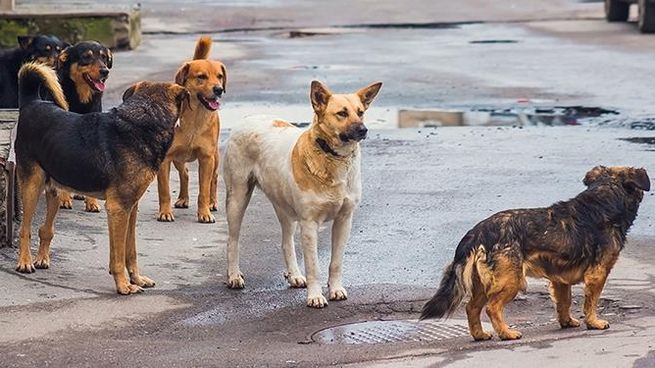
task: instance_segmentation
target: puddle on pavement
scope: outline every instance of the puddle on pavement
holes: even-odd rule
[[[599,107],[577,106],[520,106],[506,108],[484,107],[474,107],[466,109],[407,110],[400,109],[398,116],[398,127],[405,128],[452,126],[554,126],[581,125],[593,122],[593,119],[610,115],[618,115],[617,111]]]
[[[423,342],[438,341],[469,336],[468,326],[466,320],[456,320],[436,321],[438,320],[420,322],[413,320],[371,321],[342,325],[320,330],[312,335],[312,340],[318,343],[327,344],[374,344],[408,342]],[[483,328],[490,330],[492,326],[483,322]]]

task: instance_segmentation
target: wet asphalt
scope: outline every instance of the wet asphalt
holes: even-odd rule
[[[222,143],[244,115],[266,113],[303,123],[312,119],[307,97],[309,81],[320,78],[337,92],[348,92],[380,79],[386,84],[366,118],[372,132],[363,143],[363,200],[355,218],[344,261],[344,282],[350,296],[346,302],[332,302],[322,311],[304,307],[305,290],[289,289],[283,275],[279,228],[271,206],[262,194],[256,191],[243,223],[241,265],[248,286],[240,292],[225,288],[226,223],[222,207],[213,226],[195,223],[196,167],[192,165],[191,209],[175,211],[176,221],[170,224],[156,222],[157,200],[155,183],[142,199],[138,225],[141,272],[155,279],[157,287],[132,297],[117,297],[106,269],[108,248],[105,214],[85,214],[77,201],[75,210],[59,212],[51,269],[24,276],[13,272],[16,249],[0,248],[0,353],[3,366],[198,366],[304,366],[347,365],[429,366],[486,359],[471,353],[477,350],[501,351],[508,346],[493,341],[478,348],[465,337],[437,344],[423,342],[369,345],[336,345],[315,343],[311,336],[318,331],[341,324],[373,320],[416,319],[423,302],[432,295],[442,268],[451,260],[459,238],[478,221],[502,209],[546,206],[584,190],[580,179],[596,164],[642,166],[654,173],[650,131],[626,129],[630,123],[650,118],[654,101],[650,90],[655,81],[649,68],[655,37],[636,38],[634,25],[607,24],[599,18],[599,3],[536,1],[522,8],[504,4],[492,9],[471,0],[458,7],[442,4],[449,17],[428,1],[404,6],[384,1],[366,15],[367,2],[356,2],[342,18],[334,8],[346,2],[327,5],[310,2],[195,2],[187,6],[148,0],[144,4],[145,37],[140,49],[116,54],[104,106],[117,105],[123,90],[137,79],[170,80],[179,64],[191,55],[196,36],[206,30],[252,28],[238,32],[212,33],[215,42],[213,55],[227,63],[229,84],[222,111]],[[476,127],[395,129],[400,108],[429,108],[516,107],[527,102],[531,106],[585,105],[619,110],[600,124],[569,127]],[[609,302],[606,312],[613,324],[652,316],[654,260],[648,247],[654,237],[655,202],[648,195],[629,238],[634,247],[617,267],[620,277],[610,281],[607,292],[643,306],[627,314]],[[511,321],[531,330],[517,347],[541,348],[559,341],[586,341],[606,335],[582,330],[563,333],[553,327],[551,307],[542,282],[536,281],[525,298],[510,305]],[[620,365],[652,361],[652,346],[640,341],[632,345],[630,357],[607,355]],[[318,234],[321,276],[326,280],[329,257],[329,229],[326,224]],[[370,23],[412,22],[458,23],[428,27],[341,27]],[[182,15],[202,11],[218,15],[197,22],[180,21]],[[340,25],[338,28],[311,30],[312,36],[291,38],[289,32]],[[634,331],[618,325],[618,334]],[[325,17],[306,18],[321,10]],[[223,17],[218,16],[219,5],[226,7]],[[481,24],[458,24],[483,19]],[[488,11],[474,16],[477,7]],[[418,361],[395,360],[409,357]]]

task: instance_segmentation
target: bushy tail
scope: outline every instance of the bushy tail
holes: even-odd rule
[[[39,93],[40,87],[43,86],[52,97],[55,103],[64,110],[68,110],[68,104],[66,100],[61,86],[56,73],[52,68],[44,64],[34,62],[23,65],[19,71],[18,77],[19,93],[19,107],[35,100],[41,100]]]
[[[466,285],[471,283],[464,280],[464,272],[465,264],[453,262],[444,271],[440,285],[436,293],[424,306],[421,313],[420,320],[431,318],[435,318],[450,317],[460,304],[468,291]]]
[[[211,37],[207,36],[201,36],[198,40],[196,46],[193,58],[194,60],[207,59],[209,58],[210,50],[211,52],[212,41]]]

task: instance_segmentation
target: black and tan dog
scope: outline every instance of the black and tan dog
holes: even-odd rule
[[[102,111],[102,96],[105,89],[105,83],[113,63],[113,55],[108,48],[95,41],[84,41],[68,47],[59,54],[57,69],[60,83],[69,106],[69,111],[82,114]],[[100,207],[96,198],[85,196],[76,196],[76,198],[85,200],[85,212],[100,212]],[[72,209],[72,198],[70,192],[60,191],[60,208]]]
[[[59,207],[58,190],[62,188],[105,200],[109,227],[110,271],[114,278],[118,294],[129,294],[141,291],[143,287],[153,287],[155,282],[139,273],[137,259],[135,226],[137,214],[138,201],[154,178],[172,141],[175,123],[179,117],[181,104],[189,100],[189,93],[184,87],[171,83],[140,82],[128,89],[123,95],[124,103],[106,113],[77,114],[66,111],[67,103],[54,71],[44,64],[28,63],[19,72],[20,113],[15,144],[16,169],[24,211],[24,217],[20,227],[19,256],[16,269],[20,272],[31,273],[37,268],[49,268],[49,247],[54,234],[54,219]],[[47,207],[45,222],[39,230],[40,245],[36,261],[32,261],[30,243],[32,222],[39,196],[45,188]],[[40,100],[39,89],[41,85],[53,96],[54,102]],[[127,267],[129,278],[124,274]]]
[[[610,323],[597,317],[596,310],[598,300],[610,272],[625,244],[626,235],[636,216],[644,191],[650,190],[650,180],[645,170],[628,167],[609,167],[597,166],[587,173],[583,181],[587,189],[571,200],[557,203],[547,208],[521,209],[500,212],[479,223],[465,235],[456,249],[454,261],[446,268],[437,293],[423,308],[421,319],[447,317],[453,313],[468,292],[472,293],[466,307],[470,332],[475,340],[488,340],[492,335],[482,329],[480,318],[484,306],[494,328],[501,339],[518,339],[522,334],[518,331],[509,329],[503,318],[503,309],[526,285],[525,276],[549,279],[551,292],[561,328],[578,327],[581,323],[571,316],[571,286],[584,281],[585,287],[584,315],[587,329],[607,329]]]
[[[56,66],[57,59],[61,51],[69,45],[53,35],[38,35],[36,36],[18,36],[18,47],[13,49],[3,50],[0,51],[0,108],[18,108],[18,72],[21,66],[27,62],[36,61],[47,64],[52,67]]]

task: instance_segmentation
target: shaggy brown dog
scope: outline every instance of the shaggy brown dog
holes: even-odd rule
[[[471,335],[476,340],[488,340],[492,335],[481,328],[480,314],[484,306],[495,330],[501,339],[518,339],[523,335],[518,331],[509,329],[503,318],[503,309],[526,285],[525,276],[545,278],[550,281],[551,295],[556,307],[559,322],[562,328],[577,327],[581,324],[570,315],[571,285],[584,282],[585,286],[584,314],[587,329],[608,329],[610,323],[597,317],[596,306],[606,280],[624,245],[627,233],[636,216],[644,191],[650,190],[650,180],[645,170],[628,167],[609,167],[597,166],[587,173],[583,182],[588,188],[573,199],[557,203],[546,208],[508,210],[498,213],[479,223],[463,237],[456,250],[454,261],[446,268],[437,293],[423,308],[421,319],[447,317],[453,313],[468,291],[472,294],[466,308]]]
[[[176,130],[174,140],[157,176],[159,197],[159,210],[158,221],[175,221],[171,207],[170,184],[170,163],[174,164],[179,173],[180,181],[180,190],[175,208],[189,208],[189,192],[188,188],[189,178],[186,163],[199,160],[199,188],[197,218],[200,223],[214,223],[215,219],[211,212],[217,210],[217,185],[219,158],[218,144],[220,129],[220,122],[217,110],[220,106],[219,99],[225,91],[227,79],[226,68],[221,62],[208,59],[212,41],[210,37],[202,36],[197,43],[193,60],[183,64],[176,73],[175,81],[189,90],[191,94],[191,102],[183,109],[179,126]]]
[[[136,224],[139,200],[153,180],[173,138],[175,124],[180,114],[181,105],[189,99],[189,92],[183,87],[173,83],[139,82],[124,92],[124,103],[106,113],[79,114],[66,111],[68,105],[54,71],[43,64],[29,63],[22,67],[19,74],[20,113],[15,143],[16,169],[24,213],[20,229],[20,247],[16,271],[31,274],[36,268],[45,269],[50,266],[49,247],[54,234],[54,220],[59,207],[58,190],[64,189],[106,200],[105,206],[109,224],[110,272],[114,277],[117,293],[130,294],[155,285],[154,281],[140,274],[137,261],[136,238]],[[45,221],[39,232],[40,244],[36,260],[32,262],[31,247],[31,227],[39,196],[45,188],[47,203]],[[42,100],[39,93],[41,85],[53,96],[54,103]]]

